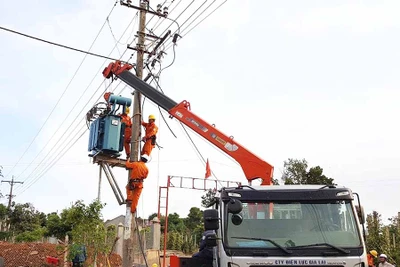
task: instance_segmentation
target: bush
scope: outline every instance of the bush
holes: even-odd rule
[[[21,233],[17,235],[15,241],[18,242],[31,242],[40,241],[43,237],[46,231],[46,229],[44,228],[38,228],[32,231],[28,231]]]
[[[0,240],[2,241],[6,241],[10,238],[11,238],[12,235],[11,232],[0,232]]]

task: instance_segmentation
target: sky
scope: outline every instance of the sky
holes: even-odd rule
[[[201,0],[183,1],[168,1],[170,17],[179,23],[181,36],[174,51],[167,41],[161,67],[172,66],[161,72],[160,84],[164,92],[175,101],[189,100],[194,113],[206,120],[275,167],[274,178],[281,178],[284,161],[290,158],[306,159],[310,166],[322,166],[325,174],[358,193],[366,212],[379,211],[385,220],[398,213],[399,193],[400,129],[398,123],[400,92],[398,75],[400,67],[399,1],[313,1],[309,0],[297,1],[227,1],[210,16],[189,32],[201,19],[224,1]],[[112,60],[91,56],[36,41],[1,30],[0,101],[1,132],[0,145],[0,161],[6,181],[14,175],[16,180],[25,182],[14,187],[15,202],[30,202],[39,210],[47,213],[62,210],[78,199],[88,203],[97,197],[99,168],[88,156],[88,133],[84,115],[95,103],[99,102],[106,87],[129,98],[132,89],[118,82],[104,81],[101,72]],[[133,46],[138,25],[136,10],[122,6],[114,1],[74,0],[60,2],[43,0],[39,2],[24,2],[24,8],[16,1],[1,1],[0,26],[80,49],[115,58],[129,59],[134,51],[127,49],[127,43]],[[146,100],[142,115],[156,114],[159,128],[158,141],[163,148],[154,150],[148,166],[150,171],[138,207],[138,216],[145,217],[157,211],[159,186],[165,186],[169,175],[179,185],[179,177],[204,177],[205,165],[178,122],[163,113],[176,138],[164,122],[156,105]],[[189,130],[190,135],[204,158],[208,158],[215,179],[247,183],[243,171],[237,163]],[[185,217],[193,206],[199,207],[203,191],[171,187],[169,195],[169,212]],[[107,203],[103,213],[105,219],[110,219],[125,213],[125,206],[119,206],[104,175],[101,185],[101,201]],[[161,36],[168,26],[174,33],[178,28],[175,23],[147,15],[148,29]],[[120,186],[123,190],[127,177],[126,169],[112,169]],[[9,193],[10,186],[4,182],[0,187],[2,194]],[[193,19],[212,2],[211,7],[192,24]],[[164,1],[150,1],[153,8]]]

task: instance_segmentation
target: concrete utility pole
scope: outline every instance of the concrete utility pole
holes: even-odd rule
[[[135,247],[139,245],[136,231],[137,231],[136,227],[135,214],[132,214],[129,204],[127,204],[126,209],[125,229],[123,255],[123,267],[130,267],[134,266],[135,256]],[[135,90],[133,100],[132,130],[130,161],[137,162],[140,151],[141,131],[142,112],[141,105],[141,94]],[[147,1],[140,1],[140,13],[138,35],[138,39],[136,47],[137,54],[136,69],[136,74],[138,78],[143,79],[143,66],[145,35],[145,30],[147,6]],[[130,175],[130,170],[128,176],[128,182]]]
[[[9,183],[10,185],[10,191],[9,195],[7,195],[9,198],[8,207],[6,208],[10,209],[11,208],[12,200],[12,198],[16,195],[13,195],[13,189],[14,185],[20,183],[18,184],[23,184],[23,182],[19,181],[14,181],[14,176],[12,176],[12,180],[2,180],[1,183],[6,182],[4,183]]]
[[[16,195],[13,195],[13,189],[14,185],[20,183],[18,184],[23,184],[23,182],[14,180],[14,176],[13,175],[11,180],[2,180],[1,183],[9,183],[10,185],[10,193],[7,195],[9,199],[8,204],[7,210],[10,210],[12,202],[12,198]],[[6,215],[5,221],[3,225],[3,222],[0,222],[0,231],[5,231],[7,228],[8,230],[8,222],[7,224],[8,219],[8,215]]]
[[[97,201],[101,202],[100,201],[101,188],[102,176],[102,167],[103,166],[99,165],[99,175],[98,190],[98,194]]]

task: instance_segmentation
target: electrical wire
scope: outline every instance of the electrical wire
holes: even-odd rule
[[[193,4],[195,0],[192,0],[192,1],[178,16],[174,19],[169,19],[172,20],[172,23],[160,34],[161,36],[171,27],[174,22],[178,24],[178,28],[180,31],[180,27],[178,23],[177,22],[178,18]]]
[[[189,27],[205,12],[217,1],[215,0],[212,2],[211,3],[211,4],[206,7],[193,21],[192,19],[192,22],[187,25],[182,31],[183,31]]]
[[[81,112],[80,110],[75,118],[66,129],[59,139],[58,140],[52,147],[44,157],[37,167],[32,170],[32,171],[23,182],[25,183],[29,178],[36,170],[40,165],[52,152],[56,147],[60,141],[65,140],[63,138],[68,131],[79,116],[82,111],[84,110],[85,106],[83,106],[81,110]],[[33,161],[32,162],[41,154],[50,142],[54,137],[63,124],[62,122],[56,132],[54,132],[50,139],[37,155]],[[103,80],[99,86],[98,88],[100,88],[104,82],[106,80]],[[30,167],[28,166],[26,167],[24,171],[28,169]],[[93,93],[92,98],[94,95],[98,89]],[[18,177],[22,175],[22,173],[18,176]],[[87,103],[86,104],[91,100],[89,99]],[[81,119],[84,120],[84,118]],[[16,189],[18,188],[17,186]]]
[[[162,18],[159,16],[154,15],[146,22],[145,26],[146,30],[148,26],[154,17],[158,17],[158,19],[156,23],[158,23],[158,21]],[[132,57],[138,52],[136,51],[135,51],[132,53]],[[138,37],[136,36],[132,42],[133,43]],[[169,4],[168,9],[172,4],[173,0],[170,5]],[[162,4],[163,6],[167,1],[167,0]],[[150,29],[152,30],[148,30],[151,32],[153,32],[153,29]],[[138,10],[136,14],[137,16],[138,14]],[[162,20],[161,24],[163,22]]]
[[[176,44],[174,44],[173,47],[173,59],[171,63],[166,67],[160,70],[160,73],[166,69],[170,67],[174,64],[176,56],[175,48]]]
[[[206,164],[206,161],[202,154],[193,140],[187,131],[182,122],[179,122],[186,134],[193,146],[204,163]],[[223,185],[221,181],[218,178],[212,170],[211,172],[212,174],[222,187]],[[157,82],[157,86],[160,90],[163,94],[164,93],[158,81],[155,82]],[[161,70],[158,76],[160,76],[162,71]],[[170,65],[172,65],[171,63]],[[161,113],[161,110],[160,111]]]
[[[72,124],[78,119],[79,115],[88,104],[91,99],[92,99],[104,82],[105,80],[102,81],[102,82],[95,91],[92,95],[87,102],[78,113],[77,115],[71,123],[66,129],[62,135],[58,140],[53,146],[49,152],[44,156],[42,160],[39,164],[28,176],[24,181],[24,183],[32,176],[35,171],[41,164],[50,154],[61,140],[62,140],[63,136],[67,133],[69,129],[71,129]],[[107,89],[113,84],[111,82],[104,90],[100,95],[95,102],[99,101],[102,96]],[[84,118],[82,118],[71,132],[72,133],[78,126],[81,121],[84,121]],[[15,189],[17,189],[23,185],[18,184]],[[122,82],[121,80],[118,85],[113,89],[115,90]],[[43,151],[45,147],[41,150],[41,151],[37,156]],[[44,172],[47,172],[54,164],[47,170]],[[125,86],[121,91],[125,89],[127,87]],[[39,175],[40,178],[44,175]],[[60,147],[64,144],[62,144],[58,147]],[[66,142],[67,139],[63,140]],[[57,153],[57,151],[54,152]]]
[[[46,174],[48,170],[52,168],[55,164],[55,163],[52,165],[38,176],[37,176],[36,180],[35,180],[30,184],[21,192],[17,195],[20,196],[34,184],[45,174]],[[55,162],[59,162],[57,161],[64,156],[69,150],[71,148],[75,145],[86,132],[86,129],[85,131],[81,133],[81,134],[72,144],[68,149],[64,151],[61,155]]]
[[[173,23],[176,23],[178,28],[177,31],[181,32],[180,31],[181,28],[178,22],[177,23],[176,19],[172,19],[168,17],[164,17],[164,19],[172,21],[171,25],[168,27],[167,28],[167,29],[163,31],[160,35],[161,36],[165,33],[166,33],[169,27],[172,26]],[[154,32],[158,27],[154,28],[153,30],[153,28],[149,31],[153,33],[154,33]],[[156,12],[155,10],[151,8],[152,10],[152,11]],[[160,25],[163,23],[158,24]]]
[[[196,144],[186,129],[182,122],[179,122],[186,134],[194,148],[204,163],[205,165],[206,163],[206,161]],[[212,176],[213,175],[215,177],[216,181],[218,181],[221,187],[223,187],[223,185],[222,183],[211,169]]]
[[[0,26],[0,29],[6,31],[13,33],[29,38],[39,41],[43,42],[56,46],[71,50],[93,56],[107,59],[111,60],[116,61],[117,59],[109,57],[99,54],[86,51],[72,47],[58,43],[53,42],[36,37],[26,34],[16,31]],[[126,63],[128,62],[121,61],[121,62]]]
[[[159,110],[159,112],[164,122],[167,126],[170,131],[175,138],[177,138],[177,136],[175,134],[172,130],[165,118],[163,114],[159,105],[157,105],[157,106]],[[152,76],[152,81],[150,81],[150,85],[153,80],[155,82],[157,86],[156,88],[162,92],[163,93],[164,93],[160,85],[159,86],[159,82],[155,76],[148,67],[146,64],[146,66],[151,74]]]
[[[196,27],[209,16],[219,8],[222,4],[218,7],[205,18],[193,27],[189,32],[184,35],[186,35],[192,30]],[[174,63],[175,59],[175,50],[174,52],[174,59],[173,61],[169,66],[161,70],[160,73],[163,70],[164,70],[169,67]],[[132,54],[131,59],[133,55],[134,54]],[[202,156],[203,160],[204,162],[204,159]],[[225,0],[224,4],[226,2]],[[124,54],[126,52],[125,50]],[[183,12],[180,14],[181,15]],[[177,23],[176,20],[175,22]],[[172,24],[169,26],[170,27]],[[179,28],[179,23],[178,26]]]
[[[181,28],[182,25],[183,27],[186,23],[187,22],[191,19],[189,18],[191,18],[195,15],[193,14],[196,14],[207,1],[208,3],[208,0],[206,0],[192,13],[181,25],[181,26],[179,26],[178,30],[179,30],[178,34],[180,34]],[[177,32],[175,31],[172,35],[173,35]],[[213,0],[215,1],[217,0]]]
[[[58,155],[61,155],[57,158],[55,156],[51,162],[50,162],[48,167],[43,170],[42,171],[28,186],[20,193],[18,194],[19,196],[28,189],[34,184],[50,170],[77,142],[86,132],[88,130],[85,126],[87,125],[85,124],[80,129],[85,128],[85,129],[77,139],[71,144],[71,143],[77,135],[79,131],[75,134],[59,153]],[[81,121],[85,120],[84,119],[83,117]],[[124,87],[121,91],[121,93],[124,89]],[[120,81],[121,85],[122,81]],[[101,95],[99,98],[100,99]]]
[[[158,21],[157,19],[157,21],[153,26],[151,29],[151,31],[155,31],[159,26],[165,22],[165,20],[163,20],[162,21],[160,16]],[[172,14],[172,13],[179,5],[182,1],[183,0],[180,0],[169,13],[168,16]],[[171,4],[168,6],[168,10],[172,4],[172,1]],[[160,23],[159,25],[158,23],[161,19],[161,22]],[[163,18],[165,19],[165,17]],[[164,3],[165,5],[165,2]]]
[[[182,38],[188,34],[200,24],[206,19],[210,16],[223,5],[229,0],[226,0],[218,6],[210,13],[204,18],[200,21],[192,28],[185,34],[182,37]]]
[[[74,79],[79,71],[85,60],[88,54],[85,54],[85,55],[79,65],[74,74],[67,85],[63,92],[57,101],[55,105],[37,133],[34,138],[23,153],[22,155],[6,176],[7,178],[12,171],[15,167],[20,161],[32,145],[41,132],[44,127],[55,110],[59,103],[63,97]],[[91,45],[88,50],[89,51],[90,51],[97,40],[104,27],[106,22],[104,22],[97,34]],[[116,1],[111,9],[111,10],[107,16],[107,18],[111,15],[117,3]],[[0,28],[5,29],[1,27],[0,27]]]
[[[100,67],[96,72],[91,81],[84,91],[81,95],[78,101],[75,102],[75,104],[68,114],[59,127],[53,135],[49,141],[48,139],[46,146],[42,148],[42,149],[37,155],[32,162],[33,163],[49,143],[55,135],[60,129],[63,124],[69,116],[84,94],[88,89],[96,78],[103,67],[107,60],[105,60]],[[89,102],[94,96],[104,82],[106,80],[103,80],[103,81],[100,85],[95,91],[89,99],[70,125],[71,126],[77,119],[79,115],[88,104]],[[136,16],[133,18],[125,29],[121,36],[119,40],[121,40],[132,23],[135,19]],[[109,55],[113,52],[117,45],[116,43],[109,54]],[[70,128],[71,127],[67,127],[67,128],[63,135],[64,136]],[[33,170],[31,173],[25,180],[28,180],[29,178],[33,173]],[[127,47],[125,51],[123,54],[120,59],[121,59],[124,54],[126,53],[127,49]],[[48,153],[43,159],[42,161],[50,154]],[[23,186],[19,184],[18,184],[16,188]],[[24,173],[29,167],[29,166],[22,172]],[[56,145],[54,145],[52,149],[54,149]],[[75,129],[79,125],[76,125]],[[60,138],[58,142],[56,144],[62,139]],[[99,100],[101,96],[100,96],[97,101]],[[108,88],[107,86],[105,90]],[[22,173],[18,176],[22,175]],[[108,86],[111,86],[111,82],[110,85]]]
[[[223,5],[228,1],[226,0],[218,6],[211,12],[205,17],[201,20],[186,33],[182,36],[180,37],[183,38],[186,36],[197,27],[205,20],[215,12]],[[171,47],[172,43],[171,43],[167,45],[166,51]],[[210,6],[206,8],[206,10],[211,6],[210,4]],[[182,34],[184,31],[183,29]],[[195,19],[196,20],[198,17]],[[190,23],[189,25],[191,25]]]

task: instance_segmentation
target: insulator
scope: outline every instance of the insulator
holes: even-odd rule
[[[164,13],[163,11],[164,16],[167,16],[168,14],[168,7],[164,7],[163,9]]]
[[[162,13],[162,6],[163,5],[159,4],[157,6],[157,13]]]

